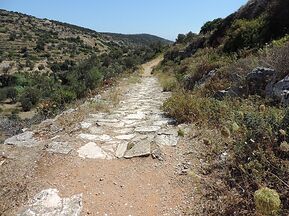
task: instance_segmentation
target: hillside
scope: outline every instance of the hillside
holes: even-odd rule
[[[20,119],[31,119],[32,123],[61,111],[68,104],[86,96],[99,87],[112,85],[114,79],[124,73],[134,72],[139,65],[151,59],[171,42],[155,36],[147,35],[125,35],[105,33],[99,33],[93,30],[61,22],[45,19],[39,19],[35,17],[19,13],[0,10],[0,116],[0,130],[7,135],[18,133],[20,129],[31,124]]]
[[[149,45],[157,43],[166,44],[168,45],[173,43],[173,42],[166,39],[160,38],[160,37],[148,34],[126,34],[108,33],[101,33],[110,37],[114,40],[117,40],[125,42],[128,44],[135,44],[141,46],[144,44]]]
[[[223,19],[219,18],[204,24],[199,34],[189,33],[179,35],[174,45],[165,52],[164,62],[154,71],[159,77],[165,90],[173,92],[173,96],[165,102],[163,108],[167,115],[174,118],[180,123],[193,123],[201,131],[208,130],[213,131],[202,136],[206,150],[202,152],[204,165],[200,174],[202,178],[206,179],[202,190],[203,196],[202,205],[206,206],[201,215],[255,215],[257,211],[261,215],[288,215],[289,211],[288,205],[289,159],[288,129],[289,53],[289,0],[251,0],[236,12]],[[195,212],[193,208],[191,215],[196,215],[201,212]],[[264,205],[272,205],[266,209]]]
[[[37,70],[39,64],[45,66],[44,71],[49,71],[49,64],[55,62],[64,62],[65,60],[80,61],[87,58],[93,54],[99,55],[113,50],[117,48],[126,46],[130,48],[140,46],[147,48],[155,44],[159,43],[163,45],[169,44],[169,41],[155,36],[145,35],[126,35],[103,33],[99,33],[92,30],[61,22],[44,19],[39,19],[28,15],[0,10],[0,18],[1,22],[0,31],[1,37],[0,41],[1,67],[1,74],[11,64],[11,71],[24,71]],[[33,65],[29,64],[32,60]]]

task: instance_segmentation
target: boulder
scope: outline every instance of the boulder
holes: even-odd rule
[[[284,105],[288,105],[289,103],[289,76],[286,76],[286,77],[273,85],[273,90],[272,88],[273,93],[272,93],[275,100],[279,101]]]
[[[270,95],[270,90],[276,78],[276,72],[274,69],[261,67],[257,67],[251,72],[247,74],[246,78],[247,82],[248,94],[257,94],[264,97]]]
[[[206,73],[200,78],[194,76],[189,74],[184,77],[184,85],[187,90],[192,90],[196,87],[201,87],[203,86],[218,73],[217,72],[216,70],[211,70]]]
[[[242,97],[245,93],[245,91],[243,87],[241,86],[239,87],[232,87],[228,89],[224,90],[217,91],[214,96],[215,99],[222,100],[226,97]]]
[[[202,87],[205,83],[211,79],[217,74],[217,70],[212,70],[210,71],[203,76],[196,84],[196,86]]]

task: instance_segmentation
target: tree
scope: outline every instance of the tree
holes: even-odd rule
[[[184,42],[189,42],[193,40],[197,35],[194,33],[190,31],[188,34],[187,32],[187,34],[184,40],[186,41]]]
[[[8,88],[7,89],[7,98],[11,99],[13,103],[14,101],[14,104],[17,100],[18,93],[16,89],[14,87],[10,87]]]
[[[23,110],[26,111],[30,111],[32,107],[38,103],[40,97],[39,92],[36,88],[33,88],[29,87],[24,90],[20,98],[20,102]]]
[[[209,21],[204,24],[201,28],[200,32],[201,34],[205,34],[209,32],[211,32],[216,29],[218,28],[218,27],[221,23],[223,19],[222,18],[218,18],[216,19],[212,20],[214,21]]]
[[[186,37],[187,36],[183,34],[179,34],[176,40],[177,43],[183,43]]]
[[[45,49],[45,43],[42,39],[38,39],[37,43],[36,44],[35,50],[38,52],[40,51],[44,51]]]

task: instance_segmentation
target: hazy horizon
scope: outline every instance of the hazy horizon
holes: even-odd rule
[[[24,1],[16,0],[2,0],[0,3],[0,8],[10,11],[18,12],[44,19],[45,18],[68,23],[80,26],[94,30],[98,32],[105,32],[127,34],[150,34],[174,41],[179,33],[186,33],[190,31],[198,33],[202,25],[207,21],[221,17],[225,17],[235,11],[241,6],[245,4],[248,0],[238,0],[234,1],[228,0],[221,0],[217,2],[212,0],[205,0],[201,2],[187,2],[184,0],[177,2],[170,0],[160,0],[157,2],[150,0],[136,2],[132,0],[125,0],[117,2],[112,0],[107,0],[95,1],[89,0],[85,2],[72,1],[64,0],[60,2],[55,0],[40,2],[36,0],[28,0]]]

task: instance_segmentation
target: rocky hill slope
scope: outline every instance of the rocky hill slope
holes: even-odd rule
[[[46,19],[40,19],[24,14],[0,10],[0,120],[0,131],[9,136],[19,132],[27,123],[22,124],[22,119],[32,119],[32,122],[39,121],[34,119],[45,118],[64,109],[67,104],[82,98],[99,88],[112,85],[114,78],[119,76],[126,72],[134,72],[139,65],[155,57],[170,41],[151,35],[127,35],[107,33],[101,33],[85,28],[74,25]]]
[[[145,34],[135,35],[126,35],[107,33],[99,33],[95,31],[74,25],[46,19],[41,19],[23,14],[0,10],[0,18],[1,22],[0,27],[0,52],[1,60],[0,73],[8,72],[7,70],[16,72],[21,71],[39,71],[39,65],[42,71],[48,71],[52,68],[48,65],[54,62],[64,62],[65,60],[80,61],[88,58],[93,54],[99,55],[113,50],[119,47],[128,47],[126,48],[143,47],[148,48],[157,44],[164,45],[169,44],[170,41],[154,36]]]
[[[180,123],[193,122],[200,126],[201,131],[205,128],[218,131],[223,138],[222,142],[216,140],[216,136],[204,136],[204,144],[207,148],[203,158],[203,178],[213,179],[207,191],[204,185],[203,215],[253,215],[257,213],[263,215],[270,215],[278,212],[282,215],[288,215],[288,184],[289,178],[288,155],[289,151],[288,124],[289,60],[289,25],[288,21],[289,13],[289,0],[252,0],[236,12],[224,19],[216,19],[205,24],[199,34],[180,34],[175,44],[165,54],[164,60],[156,72],[162,81],[164,89],[174,92],[172,97],[166,101],[163,108],[169,116],[174,117]],[[266,205],[272,206],[266,209]]]

